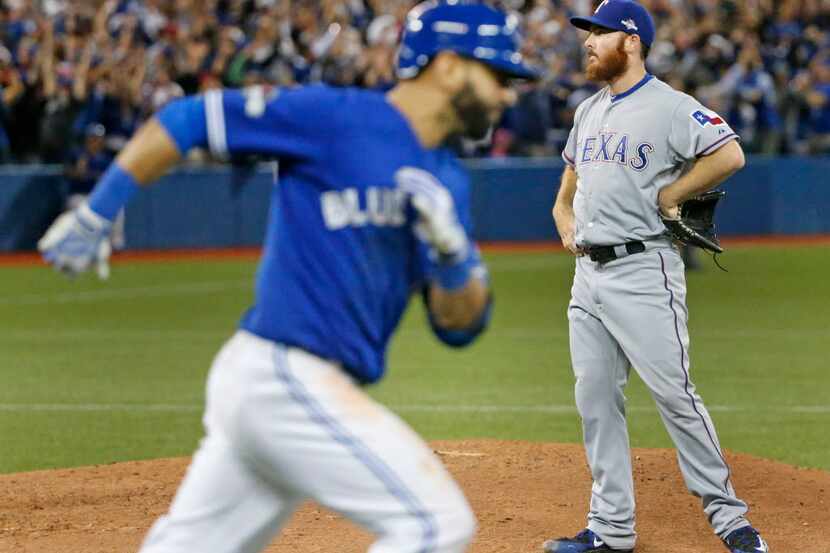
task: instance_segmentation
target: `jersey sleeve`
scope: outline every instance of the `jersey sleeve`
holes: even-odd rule
[[[674,111],[669,139],[669,145],[679,158],[686,160],[692,160],[698,157],[710,154],[728,142],[740,138],[721,116],[703,106],[690,97],[683,100]]]
[[[325,113],[332,103],[326,100],[324,92],[313,87],[289,89],[282,89],[257,86],[244,89],[227,89],[210,91],[204,94],[204,104],[208,145],[213,153],[221,157],[242,153],[266,155],[278,158],[293,158],[298,159],[318,157],[322,152],[329,137],[336,133],[323,122],[332,120]]]
[[[574,123],[571,129],[565,146],[561,155],[566,164],[574,168],[576,164],[577,147],[578,137],[578,124],[580,117],[582,104],[580,104],[575,113],[574,119]]]

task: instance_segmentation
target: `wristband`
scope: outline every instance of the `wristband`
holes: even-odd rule
[[[473,268],[477,263],[474,255],[468,255],[464,260],[453,263],[437,263],[434,275],[435,279],[442,288],[449,291],[454,291],[463,288],[469,280]]]
[[[127,203],[139,188],[139,184],[132,175],[121,168],[117,162],[113,162],[96,185],[88,200],[88,204],[92,211],[108,220],[113,221],[118,213]]]
[[[491,294],[488,298],[486,306],[482,313],[476,322],[466,329],[456,330],[451,330],[442,328],[436,325],[431,313],[429,313],[429,321],[435,335],[444,343],[452,347],[463,347],[469,344],[481,334],[487,326],[491,318],[492,314],[493,299]]]

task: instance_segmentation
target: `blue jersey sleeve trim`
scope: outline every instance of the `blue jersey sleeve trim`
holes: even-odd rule
[[[208,131],[206,118],[205,99],[200,96],[192,96],[172,101],[156,114],[156,119],[165,129],[175,143],[180,153],[184,156],[192,147],[205,147],[208,143]]]
[[[434,272],[434,276],[439,285],[446,290],[453,291],[463,288],[467,283],[471,276],[471,272],[474,266],[478,265],[478,260],[472,255],[468,255],[465,260],[452,264],[438,263]]]
[[[739,140],[739,137],[735,132],[721,138],[712,144],[700,151],[697,157],[700,157],[708,155],[720,148],[718,147],[725,145],[727,141],[735,140]]]

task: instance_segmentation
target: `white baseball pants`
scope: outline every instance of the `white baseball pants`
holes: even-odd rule
[[[475,519],[463,493],[428,446],[402,420],[366,395],[336,364],[295,348],[289,348],[239,330],[218,353],[208,377],[205,422],[206,433],[167,514],[158,520],[147,535],[140,553],[255,553],[266,547],[301,501],[309,498],[365,527],[378,536],[369,553],[454,553],[464,551],[474,535]],[[336,536],[332,536],[332,551],[337,550]]]

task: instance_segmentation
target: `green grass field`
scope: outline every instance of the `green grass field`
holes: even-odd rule
[[[238,317],[250,301],[255,263],[246,261],[132,262],[115,265],[110,282],[100,283],[90,276],[70,283],[44,267],[2,267],[0,275],[0,473],[191,454],[199,439],[204,380],[212,356],[234,329]],[[722,258],[731,272],[723,273],[707,262],[703,271],[689,274],[692,347],[692,375],[715,420],[724,447],[799,465],[830,469],[830,374],[827,349],[830,338],[830,246],[792,246],[784,247],[734,247]],[[491,330],[472,348],[459,352],[443,348],[426,329],[421,308],[414,303],[391,347],[389,372],[382,384],[371,389],[372,395],[398,412],[428,439],[483,437],[579,443],[581,430],[573,402],[573,378],[569,367],[566,309],[574,260],[561,253],[487,255],[496,291],[496,311]],[[671,445],[647,391],[634,375],[627,391],[632,444],[636,447],[667,447]]]

